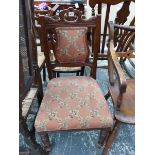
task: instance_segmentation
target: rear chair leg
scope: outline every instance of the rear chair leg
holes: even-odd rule
[[[51,151],[51,147],[48,135],[48,133],[39,133],[40,136],[43,144],[43,147],[46,152],[50,152]]]
[[[107,137],[110,131],[109,129],[101,129],[99,137],[98,146],[98,148],[101,148],[104,144]]]
[[[85,67],[83,66],[81,69],[80,77],[81,76],[85,75],[84,74],[84,71]]]
[[[102,155],[106,155],[108,151],[108,150],[112,144],[113,142],[119,127],[121,123],[122,122],[120,122],[117,120],[116,120],[113,130],[111,131],[107,139],[107,141],[105,145],[105,148],[103,150]]]
[[[79,71],[77,71],[76,74],[76,76],[79,76]]]
[[[58,72],[56,72],[58,78],[59,76],[60,78],[60,73]]]

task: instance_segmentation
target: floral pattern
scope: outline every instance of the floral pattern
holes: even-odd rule
[[[90,77],[78,76],[73,77],[63,77],[52,79],[49,83],[42,102],[38,113],[35,122],[35,127],[37,132],[47,131],[68,130],[72,129],[101,128],[111,127],[113,123],[112,117],[105,99],[103,94],[99,86],[95,80]]]
[[[57,47],[54,53],[56,58],[57,59],[59,63],[83,63],[88,59],[89,55],[89,50],[86,37],[87,27],[58,27],[60,28],[56,28],[57,38]]]

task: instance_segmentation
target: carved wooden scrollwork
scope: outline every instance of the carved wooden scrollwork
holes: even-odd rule
[[[116,20],[115,18],[115,23],[118,24],[122,25],[123,24],[127,21],[127,17],[128,17],[130,13],[129,8],[131,1],[127,1],[123,3],[122,7],[117,13]]]
[[[50,17],[52,21],[57,22],[61,22],[72,23],[81,22],[84,18],[85,20],[85,16],[81,14],[83,13],[82,12],[78,10],[71,7],[67,8],[69,9],[63,9],[65,10],[61,11],[59,15],[57,15],[49,17],[49,19]]]
[[[71,7],[67,9],[65,9],[58,15],[51,16],[47,15],[43,16],[39,16],[37,20],[39,25],[41,25],[42,22],[45,22],[46,24],[53,25],[53,27],[57,27],[57,23],[60,26],[64,26],[69,24],[70,25],[76,26],[81,25],[85,26],[90,25],[93,27],[93,24],[95,27],[96,22],[96,18],[94,17],[90,17],[92,18],[86,19],[85,17],[82,13],[82,12],[78,10]]]
[[[61,14],[59,15],[62,21],[69,22],[76,22],[81,21],[82,18],[85,18],[83,17],[82,16],[82,12],[78,10],[71,7],[69,7],[69,8],[59,13]]]

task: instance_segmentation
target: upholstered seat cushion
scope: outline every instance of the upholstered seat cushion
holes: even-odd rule
[[[50,131],[62,130],[79,129],[83,129],[90,128],[88,129],[97,128],[102,128],[111,127],[113,123],[112,117],[108,107],[107,103],[99,86],[95,80],[90,77],[80,76],[71,76],[69,77],[63,77],[52,79],[48,84],[45,94],[35,121],[35,127],[37,132]]]

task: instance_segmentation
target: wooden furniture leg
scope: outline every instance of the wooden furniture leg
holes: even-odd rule
[[[27,145],[29,145],[31,154],[38,155],[48,155],[47,152],[44,151],[38,143],[37,145],[37,141],[36,143],[34,136],[35,137],[34,133],[31,133],[28,129],[27,125],[24,120],[21,120],[20,118],[19,122],[20,132],[24,137],[24,139]]]
[[[116,120],[113,130],[111,131],[107,139],[107,141],[104,149],[102,153],[102,155],[106,155],[108,151],[108,150],[113,142],[114,139],[116,135],[118,129],[121,123],[120,121]]]
[[[79,76],[79,72],[78,73],[77,71],[76,76]]]
[[[110,130],[104,130],[106,129],[100,131],[100,132],[98,144],[98,148],[101,148],[103,145],[107,137],[108,133]]]
[[[49,140],[48,133],[39,133],[40,136],[42,141],[44,150],[47,152],[51,151],[51,145]]]
[[[56,73],[58,78],[59,76],[60,78],[60,73],[59,72]]]
[[[41,75],[39,69],[37,65],[32,66],[34,67],[35,73],[35,82],[33,83],[37,83],[38,89],[37,97],[38,99],[39,107],[41,103],[43,98],[43,89]]]
[[[82,67],[81,71],[80,76],[83,76],[84,75],[84,71],[85,67]]]
[[[37,76],[39,77],[37,77],[38,79],[37,83],[38,81],[38,92],[37,96],[39,104],[40,105],[42,101],[43,97],[43,90],[42,81],[40,73],[39,72]]]
[[[46,82],[46,68],[44,64],[43,69],[43,81]]]
[[[114,85],[114,76],[113,78],[114,67],[111,60],[110,56],[109,55],[108,62],[108,71],[109,77],[109,81],[111,85]]]

